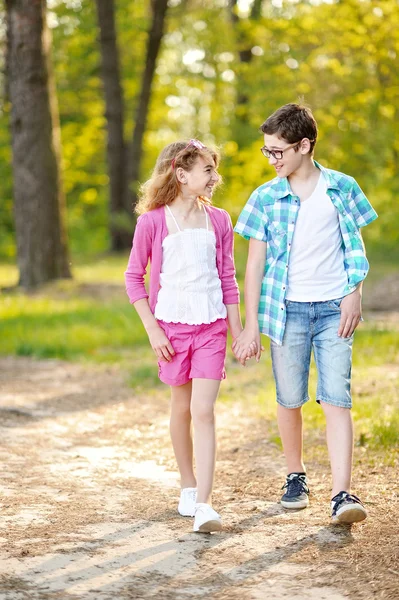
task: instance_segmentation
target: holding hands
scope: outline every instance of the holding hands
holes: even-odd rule
[[[261,343],[259,330],[258,326],[251,328],[246,326],[242,331],[237,338],[235,338],[232,344],[232,350],[237,360],[244,366],[245,366],[247,360],[252,357],[256,357],[256,361],[259,362],[261,354],[264,349]]]

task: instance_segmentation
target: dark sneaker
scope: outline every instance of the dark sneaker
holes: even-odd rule
[[[281,504],[284,508],[291,509],[302,509],[307,507],[309,503],[309,490],[305,473],[292,473],[287,476],[285,485],[281,488],[286,490],[281,499]]]
[[[332,523],[344,523],[349,524],[362,521],[367,517],[367,513],[359,498],[356,496],[343,491],[342,491],[331,499],[331,508],[332,512],[331,517]]]

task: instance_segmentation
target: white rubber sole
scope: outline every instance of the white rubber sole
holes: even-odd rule
[[[178,508],[178,512],[180,516],[187,517],[194,517],[195,515],[195,511],[191,512],[192,513],[186,512],[181,512]]]
[[[288,502],[281,500],[280,502],[283,507],[287,509],[297,510],[306,508],[309,504],[309,500],[307,497],[306,499],[296,502]]]
[[[210,520],[200,525],[198,529],[194,529],[194,532],[203,533],[209,533],[222,530],[222,525],[221,521],[217,520]]]
[[[355,504],[349,504],[344,506],[339,510],[337,515],[332,518],[332,523],[339,523],[350,524],[360,522],[367,518],[367,513],[365,509],[361,505]]]

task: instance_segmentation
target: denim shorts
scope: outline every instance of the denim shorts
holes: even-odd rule
[[[351,408],[351,374],[353,335],[347,338],[338,337],[338,330],[340,319],[340,306],[342,299],[320,302],[302,302],[286,301],[286,325],[282,347],[271,341],[271,350],[273,371],[276,384],[277,401],[282,407],[297,408],[301,406],[309,399],[308,390],[309,369],[312,349],[314,354],[318,377],[316,400],[340,407]]]

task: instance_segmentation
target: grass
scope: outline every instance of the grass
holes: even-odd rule
[[[144,330],[134,310],[129,304],[123,285],[123,274],[128,256],[119,257],[111,256],[87,263],[82,262],[74,265],[74,280],[57,282],[44,286],[34,293],[26,294],[16,289],[0,294],[0,354],[38,358],[60,359],[101,363],[118,363],[127,370],[129,383],[134,389],[156,390],[160,384],[157,375],[157,367]],[[365,321],[357,330],[355,345],[353,379],[354,417],[356,424],[356,445],[361,448],[399,450],[399,324]],[[267,423],[267,435],[269,440],[280,443],[275,422],[275,392],[267,340],[265,340],[266,350],[260,364],[250,363],[245,369],[238,365],[229,350],[227,360],[228,377],[221,387],[220,400],[226,403],[239,400],[245,410],[262,415]],[[324,427],[324,417],[321,407],[313,400],[304,406],[305,427],[310,431],[314,444],[319,445]],[[17,280],[17,271],[13,265],[0,265],[0,286],[13,286]],[[242,274],[245,266],[245,254],[239,245],[236,253],[238,272]],[[315,368],[312,364],[310,382],[310,396],[314,399],[316,383]],[[394,271],[391,264],[375,266],[374,272],[385,274]],[[396,452],[386,453],[385,460],[390,461]]]

